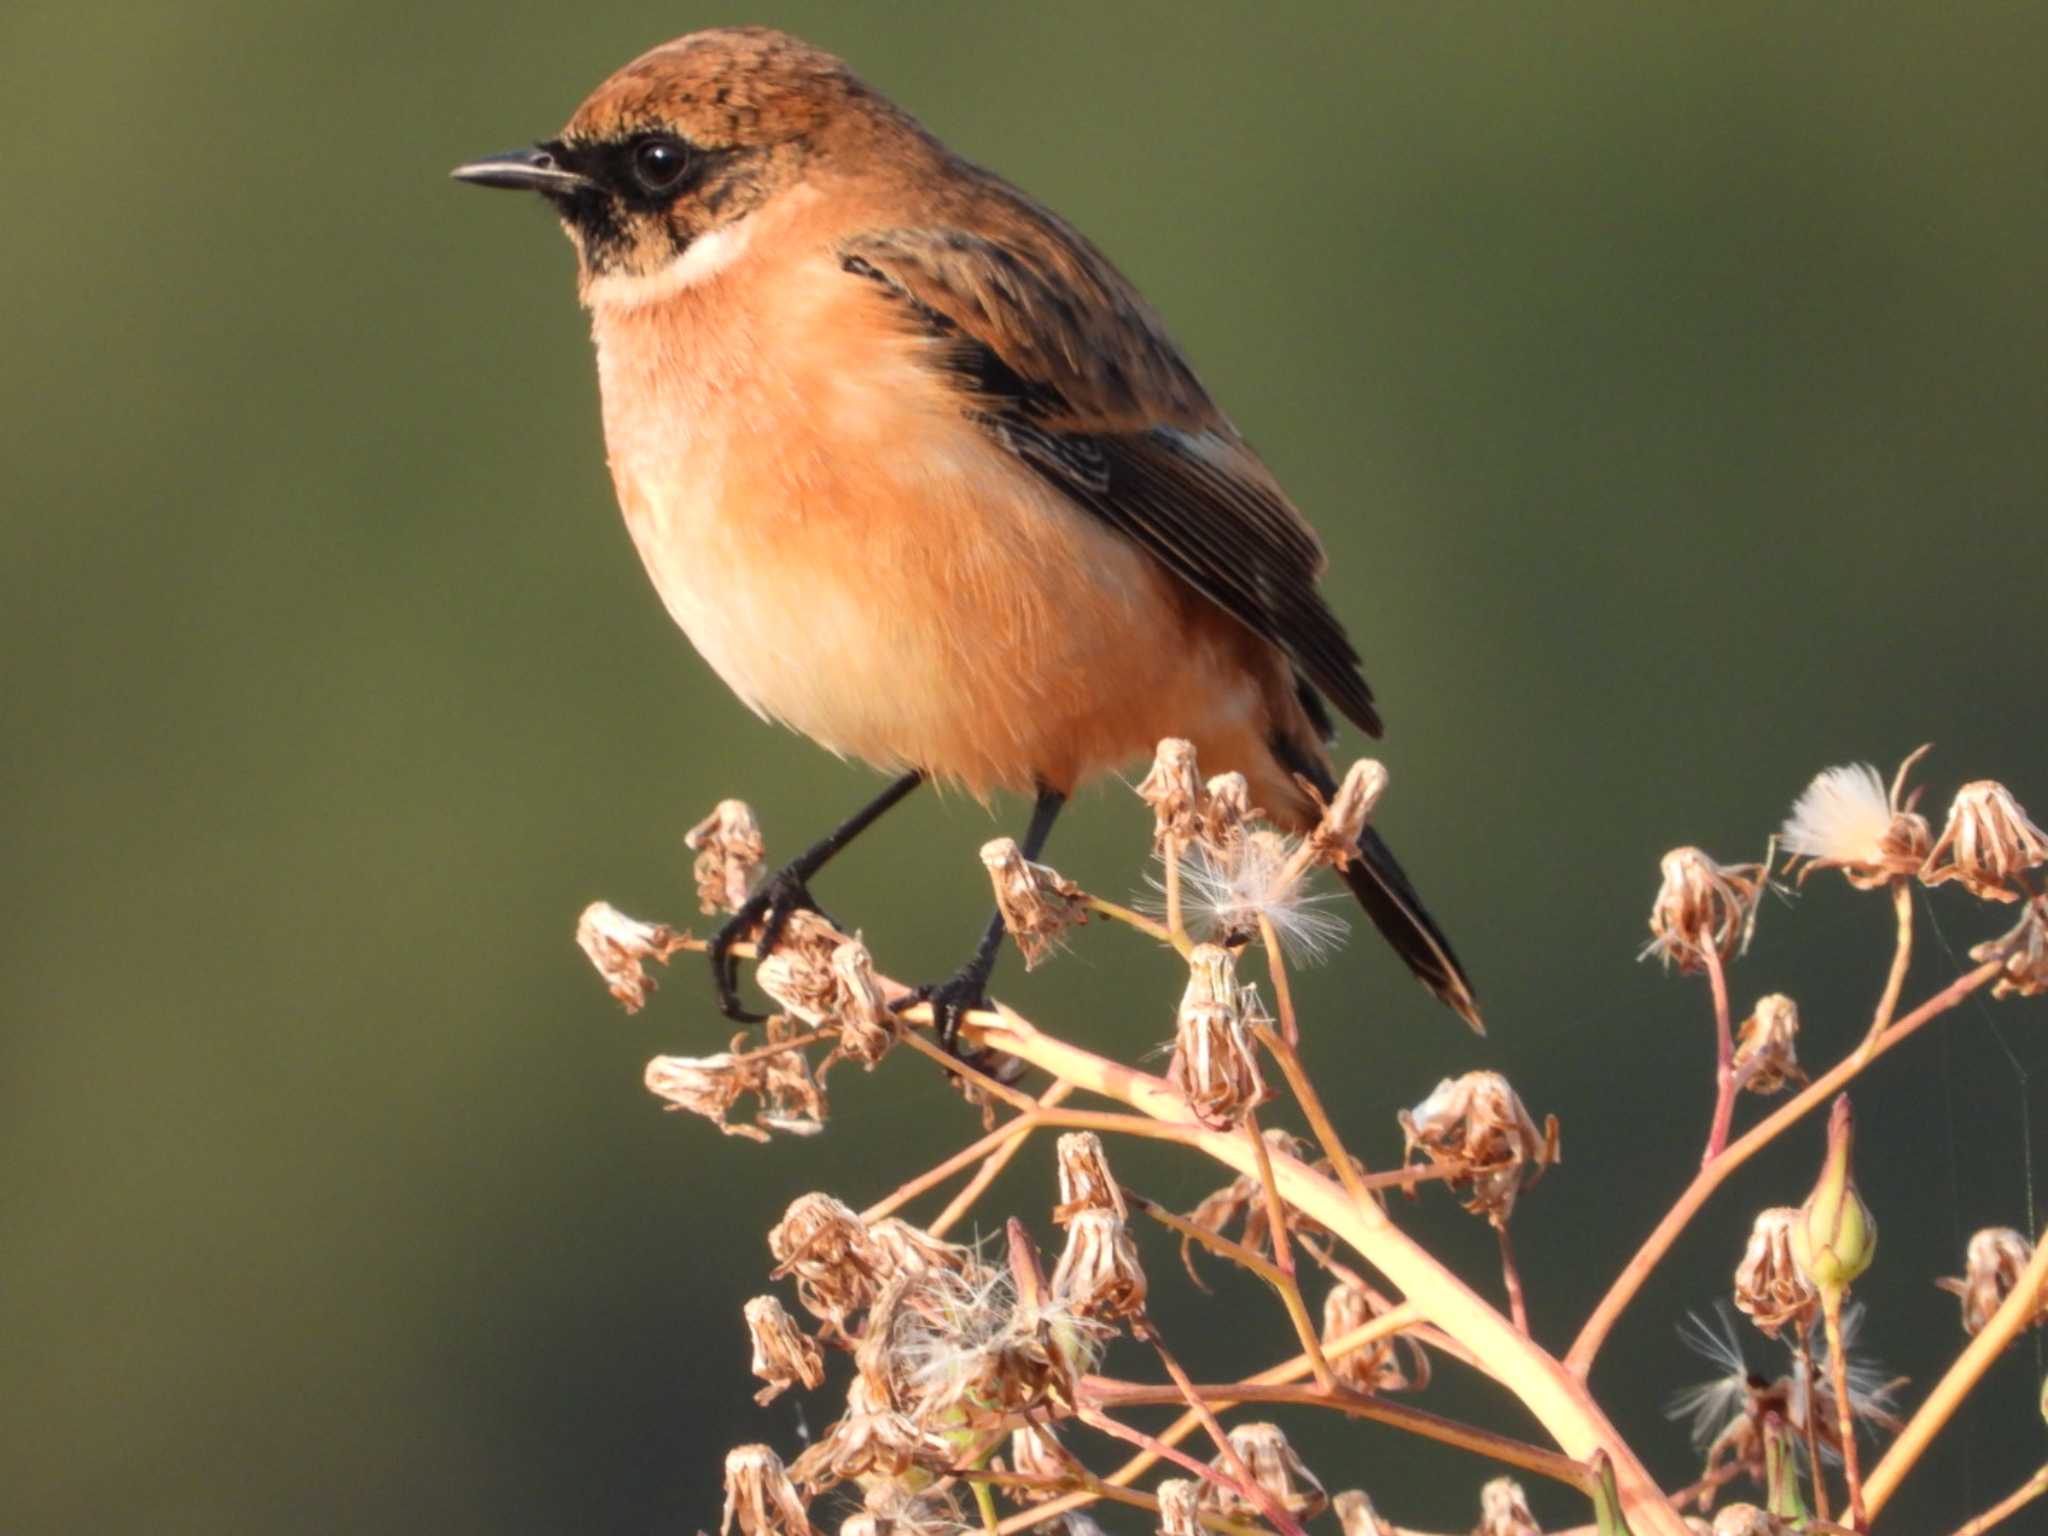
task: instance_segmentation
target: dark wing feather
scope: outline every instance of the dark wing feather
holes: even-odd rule
[[[1146,549],[1186,584],[1284,652],[1304,678],[1361,728],[1377,736],[1381,726],[1354,647],[1315,588],[1325,560],[1318,539],[1207,396],[1143,302],[1077,235],[1041,224],[1034,239],[1008,243],[951,229],[897,229],[855,236],[840,247],[843,267],[903,307],[905,322],[935,342],[934,357],[961,387],[963,410],[1048,483]]]

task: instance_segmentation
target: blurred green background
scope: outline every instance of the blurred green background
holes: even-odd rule
[[[659,1111],[639,1083],[646,1056],[714,1050],[724,1033],[689,966],[636,1019],[619,1016],[569,940],[586,900],[691,921],[684,829],[722,794],[744,793],[787,854],[871,792],[873,778],[751,718],[670,630],[612,509],[568,249],[541,208],[448,184],[449,165],[551,132],[598,79],[649,44],[704,24],[769,20],[836,49],[951,142],[1060,208],[1128,268],[1330,543],[1332,600],[1355,631],[1390,721],[1387,829],[1475,970],[1495,1035],[1472,1041],[1366,942],[1305,981],[1312,1065],[1369,1157],[1397,1155],[1393,1112],[1449,1072],[1496,1065],[1563,1124],[1567,1163],[1525,1201],[1516,1229],[1537,1329],[1559,1345],[1698,1157],[1711,1053],[1704,990],[1634,961],[1660,853],[1681,841],[1752,858],[1812,771],[1932,741],[1936,815],[1958,780],[1995,775],[2048,814],[2041,606],[2048,338],[2043,6],[763,6],[745,14],[676,7],[194,3],[104,8],[15,0],[0,15],[0,105],[13,199],[0,246],[0,639],[5,649],[0,941],[0,1526],[10,1531],[693,1531],[716,1520],[721,1453],[743,1438],[799,1445],[798,1406],[754,1409],[738,1303],[765,1285],[765,1231],[792,1195],[820,1184],[860,1205],[973,1131],[973,1115],[914,1059],[841,1076],[827,1138],[760,1149]],[[2048,1007],[1976,1006],[1881,1064],[1858,1093],[1866,1190],[1884,1221],[1870,1339],[1922,1391],[1960,1341],[1953,1302],[1932,1290],[1977,1225],[2033,1221]],[[1623,1323],[1595,1385],[1671,1483],[1696,1467],[1663,1397],[1711,1370],[1679,1349],[1673,1324],[1724,1293],[1752,1211],[1803,1195],[1821,1143],[1815,1123],[1738,1177]],[[984,813],[960,798],[906,808],[822,882],[898,975],[950,970],[979,922]],[[1867,1016],[1888,953],[1889,913],[1830,878],[1769,909],[1734,992],[1798,995],[1811,1059],[1832,1060]],[[2015,1350],[1896,1506],[1898,1529],[1947,1529],[2042,1460],[2038,1345]],[[999,987],[1027,1011],[1134,1055],[1168,1034],[1175,969],[1114,932],[1089,931],[1054,965]],[[1330,1486],[1364,1485],[1402,1525],[1465,1529],[1483,1467],[1377,1429],[1295,1426]],[[1260,1366],[1286,1347],[1278,1312],[1242,1286],[1196,1298],[1148,1237],[1163,1323],[1201,1375]],[[1055,861],[1110,892],[1138,883],[1143,812],[1112,785],[1061,826]],[[1936,891],[1915,993],[2008,918]],[[1485,1232],[1438,1194],[1403,1217],[1494,1286]],[[1037,1149],[983,1208],[1047,1227],[1048,1149]],[[1119,1152],[1127,1179],[1184,1204],[1217,1180],[1170,1158]],[[1450,1368],[1431,1405],[1484,1416],[1499,1404]],[[1531,1487],[1548,1524],[1585,1518],[1569,1494]]]

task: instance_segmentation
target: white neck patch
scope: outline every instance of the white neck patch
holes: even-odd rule
[[[591,308],[632,309],[655,303],[711,280],[742,257],[751,239],[755,215],[751,214],[697,238],[667,266],[651,274],[608,273],[593,277],[585,286],[582,299]]]

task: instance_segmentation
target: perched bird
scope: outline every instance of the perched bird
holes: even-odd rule
[[[878,799],[765,884],[713,943],[713,970],[726,1011],[742,1017],[730,944],[810,902],[807,880],[852,837],[927,778],[1037,796],[1024,853],[1036,857],[1066,796],[1081,782],[1146,756],[1164,736],[1191,739],[1205,769],[1243,771],[1255,802],[1285,826],[1307,827],[1332,786],[1329,705],[1371,735],[1381,726],[1354,647],[1316,589],[1325,559],[1316,535],[1204,389],[1143,298],[1084,236],[1014,187],[956,155],[832,55],[772,29],[697,32],[648,52],[599,85],[556,139],[456,168],[461,181],[537,192],[553,206],[577,250],[580,298],[592,317],[610,468],[629,533],[668,611],[719,675],[755,712],[899,775]],[[1371,918],[1419,979],[1477,1028],[1477,1004],[1455,955],[1386,845],[1369,830],[1344,877]],[[925,991],[952,1031],[962,1009],[980,1006],[1003,932],[995,923],[961,974]]]

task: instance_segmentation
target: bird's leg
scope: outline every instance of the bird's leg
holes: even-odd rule
[[[988,1007],[987,988],[1006,931],[999,911],[992,918],[970,960],[947,981],[919,986],[898,1003],[899,1008],[918,1002],[930,1002],[938,1041],[947,1051],[957,1054],[958,1035],[965,1013]],[[1064,793],[1040,786],[1021,849],[1026,860],[1036,859],[1043,849],[1066,798]]]
[[[744,1009],[737,994],[738,960],[731,952],[733,945],[757,934],[757,952],[764,954],[772,948],[792,912],[819,909],[808,888],[808,880],[853,839],[925,780],[923,770],[911,770],[889,784],[874,800],[769,877],[713,936],[707,948],[720,1007],[727,1017],[742,1023],[759,1022],[763,1016]]]

